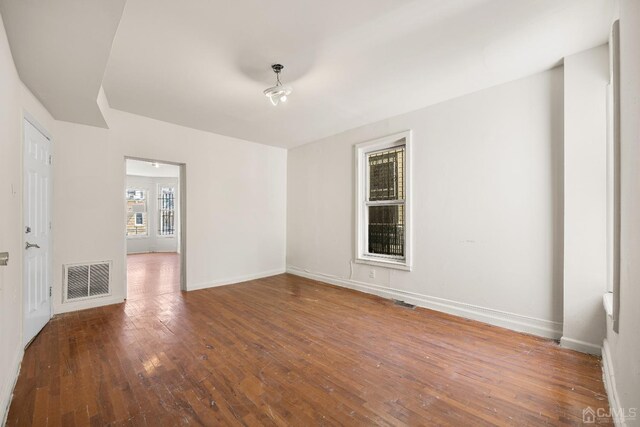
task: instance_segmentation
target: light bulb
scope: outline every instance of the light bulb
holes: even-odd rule
[[[287,100],[287,96],[285,95],[283,95],[280,99],[281,102],[286,102]]]

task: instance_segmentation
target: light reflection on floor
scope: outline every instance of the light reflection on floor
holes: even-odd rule
[[[133,300],[145,297],[153,296],[180,291],[180,255],[177,253],[149,253],[147,254],[133,254],[127,256],[127,271],[128,299]]]

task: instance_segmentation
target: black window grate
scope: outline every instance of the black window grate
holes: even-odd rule
[[[405,239],[404,214],[404,206],[400,205],[385,205],[383,206],[369,206],[369,213],[368,240],[368,252],[372,254],[379,254],[393,256],[404,257]]]
[[[371,153],[368,157],[369,169],[369,201],[399,200],[404,199],[404,162],[405,148],[402,146],[394,149]]]
[[[159,215],[158,234],[164,236],[170,236],[175,234],[175,194],[173,188],[162,188],[159,193],[158,202]]]
[[[405,256],[405,184],[404,180],[405,152],[405,145],[367,154],[368,173],[368,253],[401,258]]]

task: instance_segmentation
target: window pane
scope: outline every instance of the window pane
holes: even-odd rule
[[[396,256],[404,256],[405,218],[404,205],[383,205],[381,206],[370,206],[368,209],[369,218],[368,229],[368,252],[371,254],[376,254]]]
[[[158,235],[169,236],[174,235],[175,231],[174,222],[175,224],[175,197],[174,188],[168,187],[163,187],[159,189],[158,202],[159,215],[158,230]]]
[[[134,236],[147,235],[147,219],[146,212],[147,210],[146,195],[144,190],[136,189],[127,189],[126,193],[127,203],[127,236]]]
[[[404,199],[404,178],[405,148],[403,145],[389,150],[381,151],[368,154],[369,174],[369,201],[389,200]]]

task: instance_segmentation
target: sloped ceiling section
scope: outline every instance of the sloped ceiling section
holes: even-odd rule
[[[97,104],[97,99],[115,35],[127,0],[0,0],[0,9],[18,72],[23,82],[56,119],[101,127],[106,127],[106,123]]]
[[[57,119],[105,127],[104,119],[96,103],[101,84],[112,108],[227,136],[289,148],[551,68],[561,63],[565,56],[606,43],[616,4],[614,0],[277,0],[127,0],[97,0],[0,0],[0,8],[20,77]],[[277,61],[285,65],[281,81],[294,87],[288,103],[273,107],[261,92],[275,82],[270,66]]]

